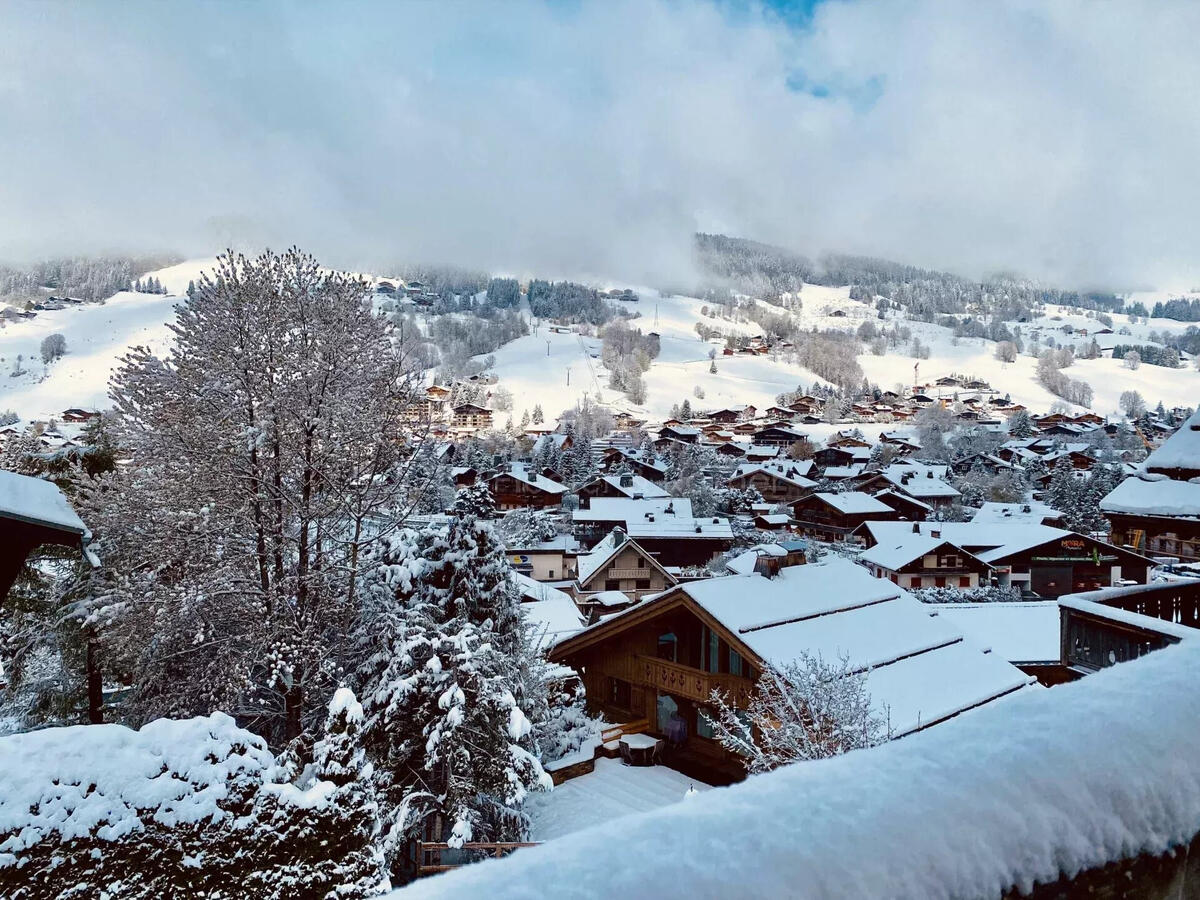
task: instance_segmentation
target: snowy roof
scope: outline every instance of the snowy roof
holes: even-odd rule
[[[901,490],[919,499],[950,498],[960,496],[960,492],[944,480],[947,470],[946,466],[928,466],[914,463],[890,465],[882,471],[880,477]]]
[[[766,514],[755,517],[769,524],[776,525],[786,525],[790,520],[790,516],[786,514]]]
[[[1032,680],[1003,660],[988,657],[981,648],[964,642],[961,634],[928,614],[926,607],[890,582],[874,578],[864,568],[841,558],[820,563],[782,568],[773,579],[757,575],[721,577],[683,584],[680,588],[764,660],[777,665],[786,664],[805,652],[833,660],[845,657],[853,669],[871,668],[866,685],[878,707],[888,706],[892,732],[898,736],[1028,684]]]
[[[828,466],[823,471],[823,477],[831,479],[842,478],[853,478],[863,473],[865,467],[863,463],[855,463],[845,466]]]
[[[759,558],[765,556],[779,558],[786,557],[788,549],[779,544],[759,544],[733,557],[726,562],[726,567],[735,574],[742,575],[752,574]]]
[[[1146,853],[1153,856],[1189,844],[1200,818],[1200,711],[1200,646],[1187,642],[1050,690],[1028,690],[908,739],[822,761],[791,766],[689,799],[686,808],[673,806],[566,836],[552,844],[419,882],[421,898],[485,897],[506,900],[530,896],[532,884],[606,885],[617,871],[628,885],[652,885],[659,900],[733,896],[794,897],[798,886],[830,886],[822,893],[859,897],[997,897]]]
[[[1077,536],[1069,530],[1035,523],[1004,521],[995,523],[955,522],[867,522],[863,525],[880,545],[896,544],[915,534],[914,529],[924,536],[939,533],[942,539],[970,552],[986,563],[994,564],[1012,555],[1064,537]]]
[[[545,649],[581,630],[584,624],[583,618],[571,596],[565,592],[533,580],[514,572],[512,577],[519,587],[525,600],[521,605],[521,610],[531,627],[533,640],[539,648]]]
[[[659,498],[672,496],[662,486],[641,476],[635,475],[604,475],[599,477],[612,487],[631,498],[639,495],[644,498]],[[630,484],[626,486],[621,485],[621,478],[630,479]]]
[[[0,470],[0,517],[37,525],[82,536],[88,534],[87,528],[67,500],[57,485],[47,480]]]
[[[951,623],[982,647],[989,648],[1012,663],[1042,663],[1057,662],[1060,657],[1060,613],[1058,604],[1050,601],[1026,602],[950,603],[926,605],[931,613]]]
[[[1145,474],[1127,478],[1100,501],[1100,509],[1105,512],[1150,516],[1200,517],[1200,483],[1193,481],[1186,482],[1170,479],[1163,475]]]
[[[986,524],[1008,522],[1022,522],[1036,524],[1045,524],[1046,520],[1059,520],[1063,515],[1056,509],[1038,501],[1031,500],[1019,503],[984,502],[970,520],[974,523]]]
[[[790,465],[779,463],[743,463],[737,467],[730,480],[745,477],[758,472],[763,472],[777,479],[801,488],[811,488],[817,483],[804,476],[812,469],[812,460]]]
[[[566,492],[567,488],[563,485],[535,471],[531,471],[527,464],[519,462],[511,462],[507,469],[498,474],[508,474],[518,480],[535,487],[545,492],[557,494]],[[496,474],[493,478],[500,476]]]
[[[858,558],[859,562],[873,564],[892,571],[896,571],[917,559],[933,553],[943,546],[950,546],[954,551],[974,556],[941,537],[936,538],[922,534],[914,534],[910,531],[908,535],[897,542],[880,543],[862,553]]]
[[[631,603],[632,599],[624,593],[618,590],[606,590],[594,594],[588,595],[586,599],[590,602],[598,603],[603,606],[617,606]]]
[[[820,492],[812,495],[821,499],[828,505],[845,514],[859,514],[892,513],[892,509],[869,494],[858,491],[848,491],[839,493]]]
[[[1145,461],[1145,466],[1148,471],[1154,471],[1160,469],[1200,469],[1200,408],[1185,423],[1158,448],[1151,453]]]
[[[676,517],[691,518],[692,510],[690,498],[667,497],[625,498],[592,498],[587,509],[577,509],[572,512],[572,520],[579,522],[615,522],[645,518],[649,514],[658,517]]]

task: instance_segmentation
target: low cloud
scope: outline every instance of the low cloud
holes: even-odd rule
[[[408,260],[456,262],[507,271],[665,281],[689,274],[691,231],[719,229],[815,253],[827,250],[867,253],[976,274],[1005,268],[1068,285],[1200,285],[1197,239],[1200,57],[1200,8],[1194,4],[835,2],[821,4],[803,27],[786,24],[764,10],[704,2],[615,2],[597,3],[227,4],[9,5],[0,39],[0,258],[117,249],[208,253],[224,245],[299,244],[343,266]]]

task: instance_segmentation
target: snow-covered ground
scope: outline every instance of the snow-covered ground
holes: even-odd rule
[[[171,335],[166,323],[173,318],[173,307],[202,269],[211,268],[212,259],[190,261],[151,273],[162,282],[168,296],[121,291],[102,304],[92,304],[39,312],[34,319],[12,322],[0,328],[0,410],[13,409],[24,418],[48,419],[71,407],[96,409],[108,407],[107,391],[108,379],[129,347],[144,345],[159,353],[169,345]],[[65,335],[67,354],[46,367],[40,358],[40,344],[45,337],[56,332]],[[22,356],[23,375],[11,376],[18,355]]]
[[[599,758],[593,772],[568,780],[548,793],[531,795],[525,806],[532,820],[531,841],[547,841],[596,825],[626,816],[658,809],[684,800],[690,788],[700,792],[711,790],[709,786],[664,766],[626,766],[619,759]]]

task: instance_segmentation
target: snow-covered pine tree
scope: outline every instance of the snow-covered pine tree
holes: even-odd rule
[[[461,517],[470,516],[480,519],[493,519],[496,515],[496,507],[494,498],[486,482],[478,482],[458,490],[452,508],[454,515]]]
[[[419,837],[459,845],[474,840],[519,840],[527,834],[528,822],[520,807],[527,793],[550,786],[534,747],[533,722],[547,718],[542,662],[533,650],[502,547],[490,526],[468,518],[454,522],[446,534],[408,535],[386,539],[373,557],[369,585],[370,609],[359,636],[364,645],[375,648],[360,671],[368,746],[383,771],[390,811],[389,850],[395,854],[403,840]]]

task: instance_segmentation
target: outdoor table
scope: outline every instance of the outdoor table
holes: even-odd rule
[[[661,746],[662,741],[649,735],[639,733],[624,735],[619,739],[619,747],[621,758],[626,764],[636,766],[649,766],[654,764],[656,753]]]

